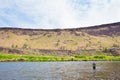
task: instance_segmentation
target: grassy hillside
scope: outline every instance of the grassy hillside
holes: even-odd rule
[[[53,50],[70,50],[74,51],[79,50],[98,50],[109,49],[115,47],[119,48],[120,46],[120,22],[116,23],[108,24],[103,25],[95,26],[84,28],[65,29],[53,29],[49,30],[35,29],[29,29],[11,28],[1,28],[0,31],[0,47],[15,49],[36,49]]]

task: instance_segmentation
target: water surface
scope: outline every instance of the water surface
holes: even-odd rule
[[[110,61],[112,62],[107,61],[103,62],[101,61],[95,62],[97,67],[95,71],[94,69],[93,71],[92,64],[94,62],[90,61],[83,62],[85,61],[81,62],[0,62],[0,80],[120,80],[120,64],[119,60],[118,62]]]

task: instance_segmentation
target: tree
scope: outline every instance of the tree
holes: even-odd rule
[[[56,46],[60,46],[59,45],[60,40],[58,40],[56,44]]]
[[[22,48],[27,48],[29,46],[27,44],[23,44]]]
[[[60,48],[61,50],[65,50],[65,46],[61,46]]]
[[[12,44],[12,48],[14,48],[14,44]]]
[[[16,45],[15,48],[18,48],[18,45]]]

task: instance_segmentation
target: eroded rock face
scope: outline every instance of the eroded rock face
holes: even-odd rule
[[[117,35],[115,36],[120,36],[120,22],[116,23],[110,24],[108,24],[96,26],[85,28],[82,29],[82,31],[84,31],[89,34],[92,35],[98,36],[101,35],[112,36]]]
[[[25,53],[21,50],[15,49],[6,48],[0,47],[0,52],[7,53],[19,54],[23,54]]]

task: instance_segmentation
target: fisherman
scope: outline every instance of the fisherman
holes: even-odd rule
[[[93,70],[96,70],[96,64],[97,63],[93,62]]]

